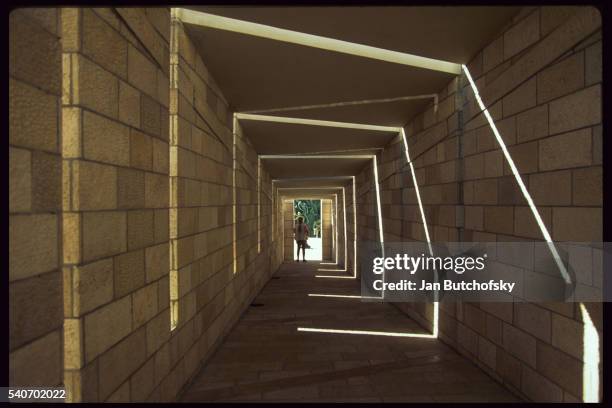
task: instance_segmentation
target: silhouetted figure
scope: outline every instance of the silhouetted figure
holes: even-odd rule
[[[299,257],[300,249],[302,249],[303,262],[306,262],[305,257],[305,250],[307,247],[307,241],[309,234],[309,230],[307,225],[303,222],[303,218],[299,216],[298,222],[294,229],[294,234],[297,245],[297,253],[296,262],[299,262]]]

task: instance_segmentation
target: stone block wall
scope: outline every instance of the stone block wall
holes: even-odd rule
[[[181,387],[195,374],[198,367],[212,353],[271,275],[271,246],[266,227],[258,243],[258,225],[263,226],[272,210],[265,186],[270,185],[270,179],[264,167],[258,168],[257,156],[247,136],[242,133],[239,123],[234,121],[228,103],[206,67],[181,22],[173,19],[172,25],[173,41],[171,57],[174,79],[171,84],[171,133],[176,136],[171,147],[171,190],[175,199],[171,209],[170,228],[174,254],[172,269],[177,271],[176,276],[178,306],[176,334],[187,349],[183,367],[178,368],[176,384]],[[264,187],[259,192],[258,179]],[[258,222],[258,199],[261,218]]]
[[[343,188],[338,194],[338,198],[337,200],[338,204],[337,220],[338,238],[337,242],[338,248],[338,257],[337,261],[339,267],[344,268],[346,265],[346,260],[348,249],[348,241],[346,241],[348,234],[347,226],[345,226],[346,208],[346,194]]]
[[[66,385],[70,401],[172,401],[223,338],[284,257],[293,260],[293,237],[284,233],[293,226],[293,202],[281,200],[247,137],[233,121],[231,110],[184,29],[167,8],[16,9],[9,18],[9,349],[11,385]],[[601,241],[602,198],[601,19],[595,9],[574,7],[525,8],[467,65],[554,241]],[[438,102],[408,122],[406,133],[432,241],[503,241],[542,240],[541,234],[464,76],[453,80],[438,95]],[[440,337],[512,390],[530,400],[573,401],[582,399],[583,315],[578,304],[531,304],[441,303],[439,325]],[[413,183],[398,137],[378,157],[385,242],[426,239]],[[356,177],[357,231],[353,219],[353,192],[347,189],[346,200],[349,263],[353,258],[352,238],[356,232],[359,241],[379,241],[379,225],[372,163]],[[433,307],[427,304],[401,304],[401,308],[432,329]],[[601,305],[586,304],[601,338]],[[271,208],[284,215],[275,223]]]
[[[484,101],[493,115],[524,182],[544,222],[554,241],[596,242],[602,239],[601,124],[601,19],[594,8],[544,7],[524,9],[506,29],[469,64]],[[448,321],[448,339],[466,354],[470,355],[508,386],[529,399],[539,401],[575,401],[583,398],[584,316],[578,303],[519,303],[489,304],[457,305],[455,310],[442,309],[441,321]],[[463,202],[465,206],[464,239],[470,241],[517,241],[542,240],[542,236],[533,216],[497,146],[488,144],[491,134],[477,113],[471,89],[463,89],[465,95],[463,143]],[[601,304],[585,305],[601,337]]]
[[[355,212],[353,196],[353,182],[352,181],[345,186],[345,203],[347,231],[347,253],[345,262],[346,262],[347,271],[349,274],[357,276],[355,272],[356,267],[355,262],[356,245],[355,244],[356,233],[355,216],[356,216]],[[356,194],[356,187],[355,192]]]
[[[259,168],[256,154],[247,136],[233,130],[232,113],[180,22],[172,21],[170,8],[54,8],[15,10],[10,17],[9,67],[10,133],[9,253],[10,259],[10,385],[66,385],[69,401],[172,401],[213,351],[273,272],[271,258],[271,180],[264,167]]]
[[[334,248],[335,232],[334,228],[332,228],[333,206],[333,199],[321,199],[321,219],[322,229],[321,234],[322,242],[321,240],[322,248],[322,259],[327,261],[332,260],[335,256]]]
[[[530,7],[523,9],[495,39],[475,56],[468,66],[483,99],[554,241],[602,241],[601,176],[601,19],[596,9],[581,7]],[[484,116],[480,112],[466,77],[461,75],[438,93],[438,106],[432,105],[405,126],[431,241],[471,241],[492,242],[541,241],[543,237],[496,140]],[[533,401],[576,401],[583,399],[583,315],[579,303],[444,303],[440,305],[439,329],[440,337],[516,393]],[[387,146],[380,159],[380,165],[385,241],[396,239],[424,241],[425,234],[409,169],[397,138]],[[433,306],[421,303],[397,305],[431,329],[433,325]],[[601,304],[586,304],[586,308],[599,332],[601,347]],[[371,169],[364,169],[360,176],[361,190],[366,190]],[[372,207],[361,193],[359,210]],[[593,264],[597,258],[597,251],[593,249]]]
[[[283,199],[281,204],[282,208],[281,218],[282,224],[283,250],[283,257],[284,261],[293,261],[295,256],[294,245],[294,235],[293,231],[294,227],[294,200]]]
[[[284,228],[283,213],[283,204],[279,194],[278,188],[273,181],[271,183],[272,212],[270,215],[271,229],[271,261],[273,270],[276,270],[284,260],[284,239],[283,232]]]
[[[377,204],[377,195],[372,160],[355,178],[356,185],[357,219],[358,251],[360,243],[380,243],[380,237]]]
[[[156,388],[159,393],[170,380],[169,370],[178,360],[170,362],[167,344],[170,339],[169,314],[169,200],[169,114],[169,56],[170,22],[168,9],[141,9],[67,8],[61,10],[62,34],[62,126],[64,326],[64,380],[70,401],[134,401],[148,399]]]
[[[61,84],[61,54],[59,9],[53,8],[40,9],[20,9],[12,11],[9,17],[9,270],[9,386],[60,386],[63,381],[63,344],[62,246],[62,222],[61,215],[62,199]]]

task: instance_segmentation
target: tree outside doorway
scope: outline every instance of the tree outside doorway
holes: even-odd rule
[[[321,237],[321,200],[294,200],[294,221],[296,224],[299,217],[303,217],[305,223],[308,227],[312,237],[317,238]]]

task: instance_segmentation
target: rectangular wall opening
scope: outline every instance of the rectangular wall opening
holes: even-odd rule
[[[303,200],[297,199],[293,201],[294,225],[294,231],[298,230],[298,219],[302,218],[304,223],[309,231],[305,253],[306,260],[319,261],[323,260],[323,235],[322,200]],[[294,238],[293,247],[293,259],[298,260],[298,249],[296,240]],[[300,259],[303,258],[300,251]]]

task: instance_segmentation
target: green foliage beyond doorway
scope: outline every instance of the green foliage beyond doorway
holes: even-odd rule
[[[310,231],[311,237],[321,237],[321,200],[294,200],[294,218],[296,222],[298,217],[302,216]]]

